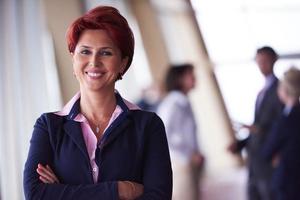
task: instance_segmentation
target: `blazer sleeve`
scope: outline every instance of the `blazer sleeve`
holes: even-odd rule
[[[167,140],[165,130],[163,123],[159,117],[156,114],[152,119],[147,128],[148,132],[147,136],[145,143],[145,158],[143,173],[144,194],[137,199],[141,200],[171,200],[172,196],[172,172],[169,152]]]
[[[286,119],[285,117],[281,117],[278,121],[279,122],[275,123],[270,134],[267,139],[265,144],[262,149],[262,154],[264,158],[270,161],[271,159],[272,161],[273,156],[280,151],[280,149],[284,143],[286,139],[286,137],[285,139],[287,127],[286,129]]]
[[[283,105],[280,101],[277,94],[277,90],[275,86],[271,93],[266,100],[268,102],[262,109],[260,113],[259,120],[253,124],[256,125],[260,130],[260,131],[266,135],[270,132],[275,121],[279,119],[281,116]]]
[[[23,184],[24,188],[25,198],[28,200],[42,199],[49,200],[57,199],[58,200],[69,200],[73,199],[82,200],[90,199],[88,200],[105,199],[118,199],[117,184],[116,182],[107,182],[96,184],[68,185],[70,184],[44,184],[39,180],[39,176],[36,170],[38,163],[45,164],[49,164],[51,167],[54,157],[54,155],[50,137],[49,136],[49,132],[47,126],[47,119],[44,113],[37,121],[35,125],[30,143],[29,153],[27,160],[25,164]]]

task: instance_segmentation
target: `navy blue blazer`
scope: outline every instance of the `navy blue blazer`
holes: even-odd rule
[[[298,106],[293,107],[288,115],[282,115],[282,116],[273,128],[271,133],[263,149],[263,155],[267,160],[271,160],[274,155],[280,155],[280,161],[274,172],[272,182],[274,189],[278,190],[283,192],[284,199],[300,199],[300,157],[299,159],[300,151],[300,104],[296,105]]]
[[[144,185],[144,194],[139,199],[144,200],[148,199],[155,200],[170,200],[172,195],[172,172],[168,147],[164,126],[160,118],[154,113],[138,110],[129,110],[121,98],[117,93],[117,102],[124,111],[112,124],[105,132],[102,138],[99,142],[96,152],[96,162],[99,168],[99,173],[98,182],[94,185],[89,158],[83,137],[80,123],[73,120],[80,111],[79,100],[73,106],[68,116],[59,116],[53,113],[46,113],[37,119],[32,135],[28,157],[25,165],[23,185],[26,199],[47,199],[51,200],[56,199],[66,200],[70,199],[85,200],[101,199],[108,200],[113,200],[118,199],[117,181],[127,180],[137,182]],[[36,171],[38,163],[50,165],[59,179],[61,184],[45,184],[40,181],[39,176]]]

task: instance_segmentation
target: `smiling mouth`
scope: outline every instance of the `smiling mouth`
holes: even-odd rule
[[[87,75],[92,78],[98,78],[104,75],[104,73],[94,72],[86,72]]]

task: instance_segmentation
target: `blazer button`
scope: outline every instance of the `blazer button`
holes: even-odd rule
[[[97,168],[95,166],[93,169],[93,172],[97,172]]]

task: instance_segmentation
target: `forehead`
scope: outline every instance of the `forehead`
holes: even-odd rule
[[[273,57],[269,54],[271,53],[265,52],[259,52],[261,53],[257,53],[256,56],[256,57],[261,58],[271,58]]]
[[[87,29],[89,30],[84,30],[81,34],[77,44],[77,46],[83,46],[81,45],[98,48],[104,47],[107,47],[116,48],[116,47],[113,41],[106,31],[101,29],[93,30]]]

